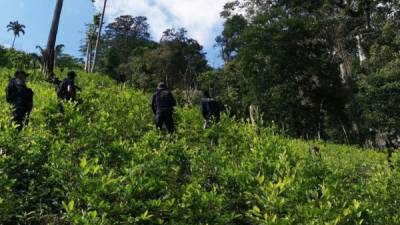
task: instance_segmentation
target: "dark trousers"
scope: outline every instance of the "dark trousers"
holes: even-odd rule
[[[212,124],[218,123],[220,121],[220,117],[219,116],[213,117],[215,116],[211,116],[209,117],[204,119],[204,123],[203,128],[204,129],[210,128]]]
[[[64,113],[64,109],[63,105],[61,101],[58,102],[57,111],[60,113]]]
[[[22,110],[16,110],[12,112],[13,116],[13,121],[17,126],[17,130],[20,131],[23,129],[24,125],[27,125],[28,123],[27,119],[26,121],[27,112],[26,112]]]
[[[156,114],[156,125],[158,129],[162,129],[163,125],[165,124],[167,129],[169,133],[173,133],[175,130],[174,122],[173,118],[173,114],[172,110],[167,110],[169,111],[158,111]]]

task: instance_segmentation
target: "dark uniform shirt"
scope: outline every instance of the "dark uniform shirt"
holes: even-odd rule
[[[74,79],[68,78],[67,78],[63,80],[59,86],[57,93],[58,99],[63,100],[70,100],[75,101],[76,99],[76,88]]]
[[[155,115],[155,120],[157,128],[162,129],[164,123],[166,126],[167,130],[171,133],[175,132],[175,127],[173,117],[173,108],[176,104],[176,102],[171,92],[166,89],[160,89],[153,95],[152,102],[152,109]]]
[[[153,95],[152,102],[152,109],[154,113],[155,114],[159,112],[161,112],[172,111],[174,106],[176,106],[176,101],[171,92],[166,89],[161,89],[163,90],[159,90]]]

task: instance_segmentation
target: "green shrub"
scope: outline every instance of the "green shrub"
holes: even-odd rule
[[[10,108],[0,107],[0,224],[326,224],[400,224],[399,210],[400,192],[399,154],[392,157],[395,169],[391,170],[384,154],[370,150],[360,150],[355,147],[334,145],[323,143],[310,143],[286,138],[273,128],[255,128],[249,123],[224,116],[219,123],[206,130],[202,130],[202,118],[197,106],[190,108],[177,108],[175,115],[177,126],[176,134],[168,135],[155,129],[150,104],[150,96],[140,91],[123,88],[104,76],[79,74],[78,85],[83,88],[79,104],[65,103],[65,114],[56,113],[57,102],[54,87],[43,82],[33,72],[29,85],[35,92],[35,103],[29,126],[18,134],[10,124]],[[5,88],[10,71],[0,70],[0,86]],[[309,147],[318,145],[322,151],[320,157],[309,154]],[[6,106],[3,90],[0,94],[0,105]]]

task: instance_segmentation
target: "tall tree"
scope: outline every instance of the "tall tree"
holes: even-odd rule
[[[95,43],[97,34],[97,30],[100,26],[100,22],[101,14],[97,14],[93,16],[93,22],[86,25],[87,26],[86,35],[86,39],[83,46],[81,46],[81,51],[83,52],[86,57],[85,63],[85,67],[84,68],[87,73],[89,73],[92,67],[93,59],[93,50]]]
[[[43,75],[45,79],[48,79],[53,73],[54,67],[55,47],[57,36],[59,24],[60,19],[64,0],[57,0],[56,4],[52,21],[51,29],[50,30],[47,44],[45,53],[44,68]]]
[[[101,16],[97,38],[95,47],[93,56],[93,60],[90,71],[93,72],[94,72],[97,57],[97,53],[101,36],[102,29],[104,20],[105,12],[107,4],[107,0],[104,0],[104,4],[103,9]],[[93,1],[95,0],[91,0]]]
[[[104,36],[104,47],[100,49],[98,54],[101,52],[104,56],[101,61],[103,70],[108,74],[120,81],[125,80],[117,72],[117,67],[122,64],[127,62],[135,49],[150,45],[152,41],[150,40],[149,27],[146,17],[138,16],[140,17],[133,17],[129,15],[124,15],[115,19],[115,21],[107,25]]]
[[[240,37],[240,33],[244,30],[247,25],[247,22],[245,18],[241,15],[234,15],[234,16],[227,18],[224,24],[224,29],[221,35],[216,38],[217,45],[221,48],[221,56],[225,63],[235,58],[236,55],[240,44],[239,37]]]
[[[325,26],[330,24],[320,14],[319,10],[324,3],[309,1],[288,1],[282,0],[270,1],[244,0],[243,9],[237,15],[235,9],[239,4],[233,3],[224,7],[228,13],[222,14],[228,17],[222,37],[224,47],[227,51],[227,58],[234,59],[225,70],[222,76],[235,78],[237,86],[242,105],[240,111],[246,113],[249,105],[257,105],[263,111],[265,121],[274,121],[291,135],[307,138],[316,138],[325,137],[332,131],[327,129],[328,124],[339,124],[344,106],[344,101],[341,81],[339,75],[339,63],[334,54],[334,46],[329,36],[330,30]]]
[[[135,54],[130,57],[128,63],[119,67],[118,72],[124,75],[127,79],[127,81],[146,90],[152,90],[158,81],[164,81],[172,88],[179,88],[183,90],[188,90],[197,89],[198,85],[197,79],[199,74],[203,73],[209,69],[203,48],[197,41],[191,38],[187,37],[187,31],[183,28],[179,29],[168,29],[164,32],[159,44],[154,44],[153,46],[136,49]]]
[[[26,28],[25,25],[21,24],[17,21],[12,21],[7,25],[8,31],[13,31],[14,36],[12,44],[12,49],[14,49],[15,42],[16,38],[20,36],[21,32],[24,36],[25,35],[25,31],[24,29]]]
[[[161,58],[166,64],[161,63],[160,67],[163,68],[165,82],[171,86],[177,87],[188,90],[197,87],[197,76],[208,69],[203,48],[197,41],[187,36],[187,30],[183,28],[177,29],[168,29],[164,32],[162,38],[161,36],[159,51],[161,56],[166,54],[167,57]]]

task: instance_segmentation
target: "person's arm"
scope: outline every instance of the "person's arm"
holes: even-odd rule
[[[63,93],[61,93],[63,88],[64,82],[62,82],[58,85],[57,90],[57,97],[60,98],[62,94]]]
[[[207,103],[203,100],[201,100],[200,107],[201,112],[204,118],[207,119],[208,112],[207,111],[207,105],[206,105]]]
[[[215,100],[216,102],[216,104],[218,108],[219,113],[221,113],[225,111],[225,107],[224,104],[223,104],[219,101]]]
[[[30,113],[32,111],[33,107],[33,95],[34,95],[32,90],[30,89],[28,89],[28,100],[27,105],[28,113]]]
[[[14,89],[15,84],[14,83],[14,79],[12,79],[7,86],[6,91],[6,101],[11,104],[14,102],[15,96],[14,90],[15,88]]]
[[[171,99],[171,103],[172,107],[175,107],[176,105],[177,104],[175,99],[172,93],[170,93]]]
[[[72,80],[70,84],[73,85],[76,90],[81,91],[82,89],[76,85],[76,81],[74,80]]]
[[[5,90],[6,94],[6,100],[8,103],[12,103],[12,94],[10,88],[11,90],[10,85],[10,83],[6,88]]]
[[[156,113],[156,95],[153,95],[151,105],[152,110],[155,115]]]

